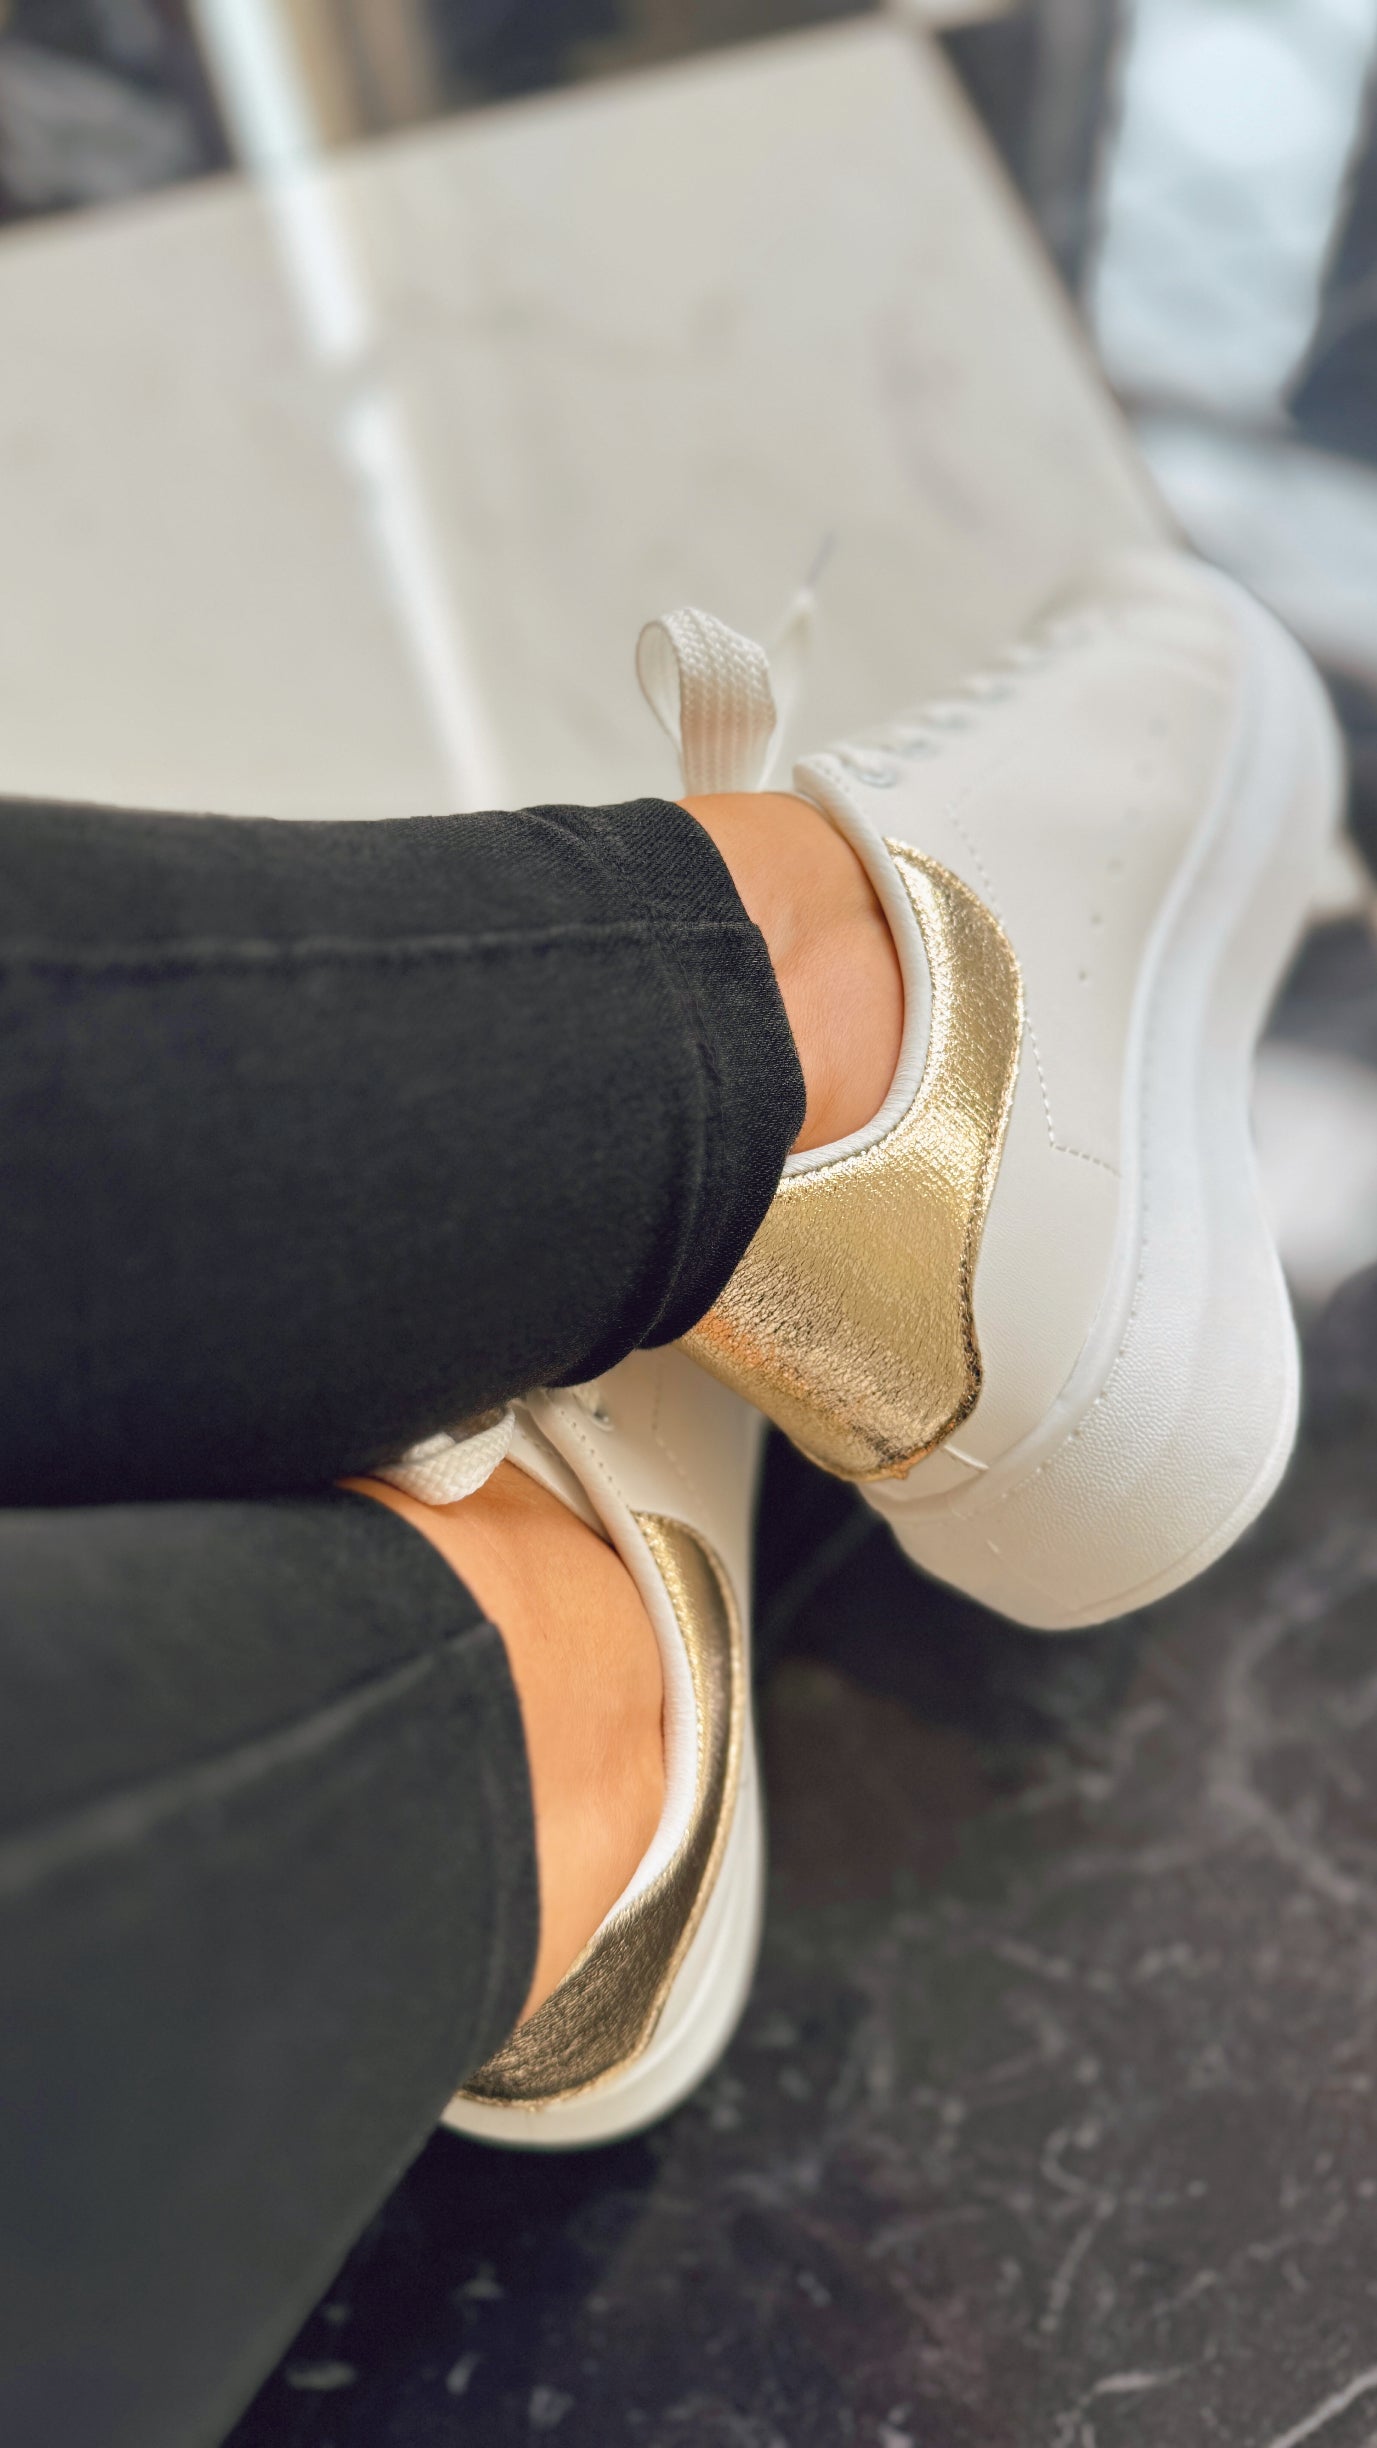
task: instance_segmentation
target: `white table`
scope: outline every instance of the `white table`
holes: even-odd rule
[[[274,193],[230,177],[101,216],[43,225],[0,241],[0,788],[156,805],[359,816],[560,796],[596,799],[670,786],[669,756],[634,690],[631,647],[646,616],[691,599],[756,632],[770,627],[826,534],[835,535],[804,736],[881,716],[995,647],[1059,579],[1102,545],[1154,535],[1161,516],[1067,312],[937,51],[913,28],[873,18],[444,124],[323,160]]]

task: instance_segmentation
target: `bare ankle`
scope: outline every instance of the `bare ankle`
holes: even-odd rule
[[[683,806],[709,832],[727,865],[746,910],[764,935],[803,1071],[808,1106],[796,1149],[816,1148],[864,1127],[883,1104],[897,1065],[903,1022],[903,987],[893,938],[865,871],[849,844],[809,802],[787,793],[721,793],[686,799]]]
[[[613,1550],[552,1495],[506,1463],[477,1494],[449,1506],[430,1507],[372,1478],[344,1483],[398,1513],[435,1546],[501,1631],[521,1707],[534,1806],[540,1897],[540,1932],[536,1969],[522,2016],[530,2015],[562,1978],[628,1882],[651,1843],[663,1806],[662,1674],[656,1635],[627,1568]]]

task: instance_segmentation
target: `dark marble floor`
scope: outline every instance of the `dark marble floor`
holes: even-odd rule
[[[444,2135],[427,2147],[235,2433],[234,2448],[516,2448],[549,2435],[568,2448],[1160,2448],[1369,2448],[1377,2425],[1377,1274],[1348,1283],[1309,1331],[1310,1387],[1303,1445],[1282,1496],[1244,1546],[1196,1587],[1124,1627],[1057,1643],[1018,1633],[911,1575],[846,1493],[772,1453],[761,1551],[773,1895],[760,1979],[738,2042],[702,2095],[645,2140],[560,2163],[490,2155]],[[1331,933],[1303,963],[1282,1016],[1291,1033],[1377,1053],[1377,952],[1352,931]]]

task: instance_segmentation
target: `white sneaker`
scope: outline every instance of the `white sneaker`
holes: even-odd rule
[[[656,1837],[629,1885],[558,1988],[467,2083],[445,2112],[445,2123],[476,2139],[524,2148],[574,2148],[621,2139],[667,2113],[697,2085],[727,2045],[744,2006],[757,1954],[763,1891],[762,1821],[752,1720],[749,1643],[750,1541],[763,1421],[673,1350],[634,1355],[588,1389],[532,1396],[496,1434],[501,1451],[479,1452],[477,1476],[466,1466],[478,1440],[434,1439],[384,1475],[429,1502],[471,1492],[504,1453],[608,1537],[635,1581],[659,1640],[665,1687],[666,1800]]]
[[[1150,1602],[1198,1573],[1232,1543],[1275,1489],[1295,1436],[1299,1369],[1290,1307],[1256,1179],[1247,1115],[1251,1053],[1339,815],[1342,769],[1336,724],[1311,664],[1272,618],[1229,581],[1176,553],[1146,551],[1109,562],[1004,660],[949,701],[798,765],[793,782],[856,847],[893,926],[908,1000],[900,1064],[884,1109],[855,1139],[791,1158],[769,1216],[723,1296],[686,1342],[695,1359],[758,1406],[826,1469],[861,1482],[911,1558],[991,1607],[1040,1629],[1083,1627]],[[686,752],[710,728],[719,788],[759,786],[763,657],[691,613],[655,625],[648,662],[663,720],[669,663],[679,667]]]

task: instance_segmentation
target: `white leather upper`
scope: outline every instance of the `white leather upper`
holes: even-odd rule
[[[978,894],[1004,926],[1022,968],[1027,1014],[1014,1103],[977,1269],[974,1308],[985,1376],[978,1405],[959,1435],[902,1483],[907,1495],[937,1494],[970,1481],[1038,1424],[1070,1374],[1089,1332],[1109,1274],[1119,1216],[1126,1061],[1134,999],[1146,945],[1227,760],[1237,718],[1239,645],[1226,603],[1179,555],[1143,553],[1120,557],[1063,600],[1009,666],[977,680],[968,693],[873,737],[806,760],[796,769],[795,786],[828,813],[877,867],[890,836],[944,863]]]

